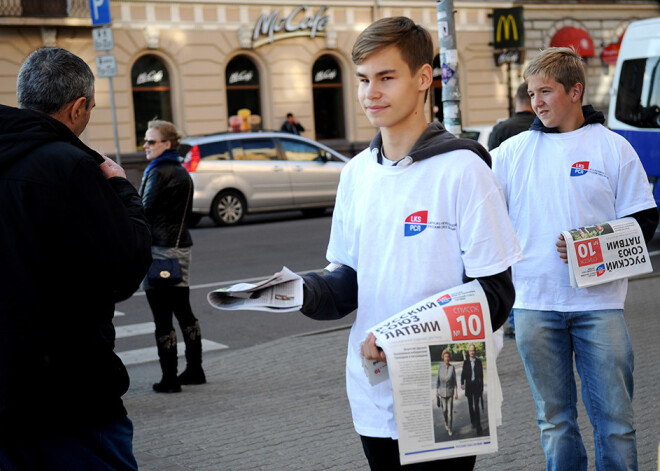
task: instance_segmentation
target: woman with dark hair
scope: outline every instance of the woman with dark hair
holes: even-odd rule
[[[152,236],[152,255],[154,260],[176,258],[179,262],[182,278],[180,282],[172,285],[156,285],[147,278],[142,283],[154,318],[156,339],[162,374],[162,380],[152,386],[156,392],[180,392],[182,384],[204,384],[206,380],[202,365],[202,350],[200,325],[191,308],[189,298],[189,274],[192,240],[186,221],[191,211],[193,188],[192,180],[181,164],[177,150],[181,137],[173,123],[160,120],[148,122],[144,146],[149,163],[145,170],[139,192],[141,196],[146,216],[149,222]],[[177,338],[173,323],[173,314],[177,319],[184,337],[187,366],[184,372],[177,377]]]

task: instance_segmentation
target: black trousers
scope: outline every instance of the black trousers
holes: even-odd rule
[[[390,438],[381,438],[361,436],[360,435],[364,451],[372,471],[392,471],[396,470],[409,471],[473,471],[476,460],[476,456],[470,456],[440,460],[412,464],[400,466],[398,441]]]
[[[149,289],[145,291],[147,299],[153,314],[155,326],[155,333],[157,338],[170,334],[174,330],[173,319],[173,315],[177,319],[182,331],[187,327],[194,326],[197,320],[192,311],[189,300],[189,287],[169,287],[161,288]]]

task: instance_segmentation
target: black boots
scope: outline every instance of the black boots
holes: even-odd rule
[[[205,374],[201,366],[202,360],[202,355],[201,332],[199,322],[196,320],[194,324],[183,329],[184,340],[186,349],[185,353],[187,364],[185,371],[177,377],[179,385],[196,385],[206,383]]]
[[[156,338],[160,365],[163,373],[161,381],[153,384],[153,390],[157,392],[166,393],[170,393],[181,392],[181,387],[177,377],[177,344],[176,333],[173,329],[169,334]]]

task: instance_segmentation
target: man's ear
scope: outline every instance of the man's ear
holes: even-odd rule
[[[584,86],[583,84],[578,82],[571,88],[570,93],[570,97],[572,102],[574,103],[581,102],[582,100],[583,95],[584,91]]]
[[[430,88],[433,82],[433,71],[432,67],[428,64],[424,64],[420,69],[419,73],[420,81],[420,90],[426,90]]]
[[[71,121],[73,123],[77,122],[78,118],[83,115],[84,115],[87,110],[87,99],[84,97],[79,97],[71,102],[70,107],[69,113]]]

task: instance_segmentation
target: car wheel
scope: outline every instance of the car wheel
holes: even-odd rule
[[[234,225],[240,223],[244,216],[246,211],[246,204],[244,198],[238,192],[232,191],[226,191],[221,193],[214,199],[211,214],[212,219],[216,222],[217,225],[223,226]]]
[[[301,210],[301,211],[305,217],[311,217],[309,218],[319,217],[324,215],[326,211],[326,208],[307,208],[309,209],[305,209]]]

